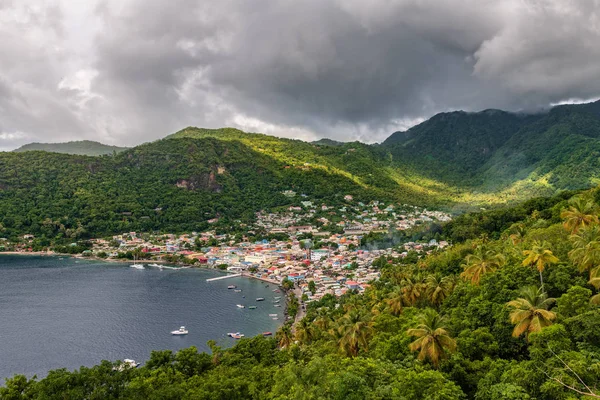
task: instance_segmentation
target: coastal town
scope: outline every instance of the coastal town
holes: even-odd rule
[[[450,215],[440,211],[432,211],[419,207],[373,201],[367,204],[353,201],[352,196],[346,195],[344,206],[336,207],[302,199],[296,204],[277,212],[257,212],[254,224],[245,226],[245,234],[236,236],[214,230],[181,234],[172,234],[129,232],[106,238],[96,238],[88,240],[89,246],[79,256],[121,261],[135,257],[139,259],[182,264],[199,267],[217,268],[225,271],[280,284],[286,280],[291,281],[299,298],[304,302],[318,300],[327,294],[339,296],[349,291],[363,292],[380,274],[378,266],[374,265],[375,260],[384,255],[394,258],[408,257],[408,253],[423,254],[448,246],[446,241],[431,239],[423,242],[405,241],[394,247],[380,248],[364,242],[367,235],[378,234],[383,235],[449,221]],[[13,244],[0,240],[0,250],[23,252],[31,251],[30,243],[34,241],[33,235],[25,235],[20,243]],[[212,218],[209,223],[217,223],[219,218]],[[290,191],[286,195],[293,198],[296,194]]]

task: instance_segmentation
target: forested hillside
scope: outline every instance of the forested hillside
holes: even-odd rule
[[[421,204],[431,204],[444,201],[437,192],[412,183],[387,166],[374,148],[357,143],[336,147],[315,145],[299,141],[283,140],[267,136],[246,134],[240,131],[208,131],[211,135],[190,135],[201,130],[188,129],[186,134],[180,133],[166,139],[142,145],[112,156],[92,157],[43,152],[0,153],[0,231],[4,238],[30,233],[48,240],[58,239],[71,240],[131,231],[157,231],[179,232],[209,229],[208,220],[219,218],[217,228],[239,229],[239,222],[253,219],[256,211],[295,204],[306,198],[331,205],[342,204],[344,195],[349,194],[368,202],[373,199],[403,201]],[[284,191],[295,191],[296,197],[285,197]]]
[[[594,187],[598,181],[600,168],[600,103],[556,107],[545,113],[525,115],[489,110],[478,113],[453,112],[440,114],[406,132],[397,132],[381,145],[369,145],[357,142],[344,143],[325,140],[313,143],[245,132],[235,129],[209,129],[187,128],[158,141],[97,157],[34,151],[0,153],[0,232],[5,238],[28,233],[48,239],[78,239],[133,230],[187,231],[208,229],[208,220],[219,218],[218,227],[233,229],[242,221],[252,220],[254,212],[297,204],[303,194],[310,200],[339,205],[346,193],[364,201],[379,200],[442,208],[454,212],[500,205],[539,196],[549,196],[561,191]],[[296,193],[296,197],[285,197],[286,190]]]
[[[431,179],[485,193],[503,192],[512,198],[519,192],[548,195],[557,190],[593,187],[597,182],[599,169],[600,143],[600,102],[586,104],[557,106],[546,112],[531,115],[509,113],[497,110],[488,110],[477,113],[455,112],[439,114],[405,132],[395,132],[381,146],[390,153],[398,166],[409,165]]]
[[[93,141],[83,140],[85,141],[75,141],[63,143],[29,143],[13,151],[17,152],[34,151],[42,151],[78,155],[85,155],[94,156],[107,155],[124,151],[128,148],[122,147],[105,145],[101,143]]]
[[[586,192],[532,200],[513,209],[468,214],[444,227],[444,236],[454,240],[454,246],[419,259],[411,255],[405,258],[382,257],[374,263],[382,271],[382,279],[361,295],[350,293],[338,299],[329,296],[309,305],[306,317],[294,329],[284,324],[273,340],[260,337],[243,339],[232,349],[223,349],[210,342],[211,354],[199,353],[194,347],[173,354],[169,351],[154,352],[143,368],[120,371],[110,362],[76,371],[57,370],[40,380],[16,376],[0,389],[1,399],[90,398],[213,399],[236,398],[261,399],[473,399],[480,400],[535,399],[544,400],[598,398],[600,394],[600,260],[599,191]]]
[[[474,178],[479,168],[523,126],[538,118],[534,116],[520,115],[497,110],[486,110],[478,113],[471,113],[460,111],[437,114],[430,119],[404,132],[397,132],[393,134],[383,142],[382,146],[390,151],[400,164],[407,164],[436,178],[459,181]]]

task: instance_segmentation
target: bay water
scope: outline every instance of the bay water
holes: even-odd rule
[[[222,276],[223,272],[204,269],[160,269],[148,267],[142,271],[129,267],[130,263],[113,263],[83,260],[67,257],[0,255],[0,386],[7,377],[19,374],[45,376],[50,369],[65,368],[71,370],[84,366],[92,366],[104,359],[112,361],[130,358],[142,363],[147,360],[152,350],[177,349],[196,346],[202,351],[209,351],[207,341],[213,339],[222,347],[232,346],[236,340],[227,337],[226,333],[239,331],[247,336],[254,336],[266,331],[275,332],[284,319],[282,307],[274,307],[273,298],[282,294],[274,292],[277,286],[242,277],[206,282],[207,278]],[[190,331],[187,336],[173,336],[169,333],[183,325]],[[227,289],[227,285],[235,285],[243,291],[238,293]],[[280,320],[275,320],[268,314],[278,314]],[[266,301],[256,302],[258,297],[264,297]],[[244,309],[237,308],[237,304],[246,305]],[[257,309],[249,309],[253,304]]]

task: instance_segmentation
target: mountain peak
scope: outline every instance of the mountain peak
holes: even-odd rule
[[[121,152],[127,149],[126,147],[122,147],[106,145],[99,142],[87,140],[83,140],[79,141],[74,141],[58,143],[43,143],[35,142],[24,145],[12,152],[41,151],[77,155],[84,155],[93,156],[108,155]]]

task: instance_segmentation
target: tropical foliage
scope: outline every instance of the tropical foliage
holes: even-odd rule
[[[162,140],[128,149],[104,147],[88,142],[25,148],[72,153],[64,154],[35,151],[0,153],[0,228],[2,237],[14,238],[19,235],[32,234],[39,237],[37,245],[44,246],[53,241],[67,242],[131,231],[202,231],[214,226],[224,231],[235,231],[243,223],[253,219],[256,211],[275,209],[300,202],[282,194],[289,191],[335,205],[341,205],[347,193],[359,201],[380,200],[441,207],[456,211],[470,210],[479,206],[495,206],[539,196],[548,196],[565,189],[589,188],[594,184],[600,164],[595,154],[600,153],[600,107],[598,103],[556,107],[546,114],[525,115],[489,110],[479,113],[442,113],[403,133],[394,134],[381,145],[324,142],[312,143],[244,132],[234,129],[210,129],[186,128]],[[483,230],[500,235],[512,223],[522,220],[538,205],[534,201],[509,211],[505,209],[476,214],[480,220],[452,231],[452,239],[477,238]],[[571,203],[564,211],[564,221],[572,234],[597,221],[594,199],[588,198]],[[494,213],[505,216],[502,221],[492,218],[502,226],[488,227],[488,217]],[[553,199],[537,200],[559,202],[570,194],[562,194]],[[105,154],[92,157],[80,154]]]
[[[507,306],[511,309],[510,318],[511,323],[515,325],[512,336],[517,337],[523,334],[527,337],[532,333],[539,332],[543,328],[552,324],[556,317],[555,313],[548,310],[556,299],[548,298],[541,286],[539,289],[534,286],[529,286],[522,289],[519,293],[520,297],[507,303]]]
[[[484,212],[467,216],[444,227],[441,235],[449,237],[470,221],[487,221],[479,226],[484,236],[474,239],[456,240],[448,250],[434,252],[420,259],[384,256],[377,261],[382,277],[363,294],[350,292],[337,299],[330,295],[308,305],[305,318],[295,325],[286,323],[272,339],[259,337],[243,339],[228,350],[209,342],[210,355],[192,348],[177,352],[154,352],[143,367],[119,372],[111,362],[75,371],[58,370],[41,379],[11,378],[0,390],[0,399],[58,398],[80,399],[97,398],[236,398],[423,399],[545,399],[598,398],[600,383],[600,296],[594,295],[600,287],[600,272],[595,261],[582,261],[584,256],[594,260],[597,223],[593,221],[573,234],[571,224],[563,225],[569,216],[561,212],[574,204],[563,198],[536,201],[501,213]],[[477,279],[458,279],[465,270],[480,264],[484,260],[486,272]],[[533,207],[523,218],[507,222],[506,215],[517,215],[526,207]],[[537,267],[539,256],[543,259],[544,282],[541,288]],[[546,249],[560,261],[551,263]],[[596,191],[580,194],[595,199]],[[537,268],[524,268],[523,260],[532,257],[526,264]],[[503,227],[500,232],[485,226]]]
[[[446,317],[438,315],[433,309],[426,309],[419,318],[419,323],[416,328],[407,329],[407,335],[417,338],[409,346],[410,351],[418,351],[418,360],[428,360],[437,368],[441,360],[447,357],[447,354],[456,350],[456,342],[449,334],[445,326]]]

